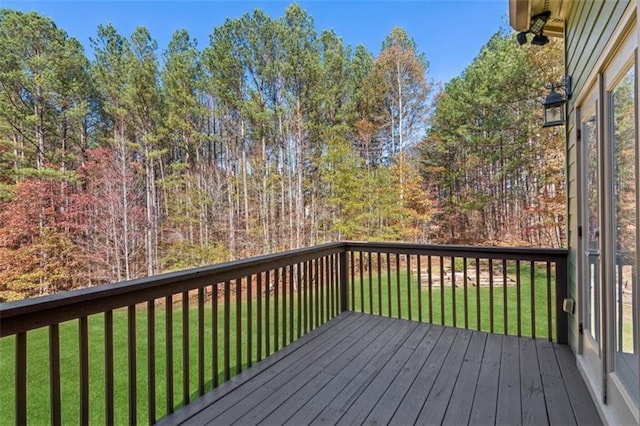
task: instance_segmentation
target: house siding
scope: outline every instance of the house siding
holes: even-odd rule
[[[568,106],[566,167],[567,173],[567,233],[569,252],[568,264],[569,269],[568,295],[578,302],[580,297],[578,285],[580,274],[578,256],[581,241],[578,236],[580,194],[578,192],[578,159],[581,154],[577,141],[575,100],[580,98],[583,91],[588,90],[597,78],[597,74],[604,65],[602,55],[606,55],[605,47],[610,40],[625,11],[634,0],[623,0],[619,1],[574,1],[566,23],[565,35],[566,67],[566,74],[572,76],[573,99]],[[574,315],[569,315],[569,343],[575,352],[579,351],[579,336],[578,329],[581,313],[577,308]]]

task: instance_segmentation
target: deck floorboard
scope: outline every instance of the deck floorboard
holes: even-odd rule
[[[598,424],[597,412],[575,365],[575,360],[568,347],[540,340],[499,335],[364,314],[345,312],[240,374],[177,412],[162,420],[161,424],[215,425],[348,424],[382,425],[387,424],[528,424]]]

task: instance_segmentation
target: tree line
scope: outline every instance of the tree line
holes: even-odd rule
[[[348,47],[334,31],[316,31],[312,17],[294,3],[276,20],[258,10],[214,28],[207,45],[201,49],[185,29],[176,31],[163,51],[143,26],[126,37],[111,25],[99,26],[91,40],[92,60],[87,59],[81,44],[43,15],[0,9],[0,301],[18,299],[335,240],[398,240],[435,243],[462,242],[472,244],[501,242],[557,246],[562,244],[564,195],[562,143],[558,133],[540,131],[535,100],[540,94],[541,80],[559,71],[560,48],[552,47],[552,56],[516,47],[511,33],[497,32],[462,76],[435,91],[427,79],[428,61],[405,31],[397,27],[387,36],[377,57],[362,46]]]

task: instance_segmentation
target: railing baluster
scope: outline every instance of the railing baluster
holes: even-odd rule
[[[332,264],[331,277],[331,286],[333,290],[334,309],[332,313],[332,318],[339,314],[341,305],[340,298],[341,294],[340,289],[340,278],[339,261],[338,254],[334,254],[330,256]]]
[[[165,342],[166,348],[165,352],[166,358],[166,395],[167,413],[170,414],[174,412],[174,376],[173,353],[173,299],[172,295],[165,296]],[[106,424],[114,424],[108,422]]]
[[[333,280],[333,286],[332,284],[335,306],[331,319],[337,315],[341,312],[340,291],[340,255],[336,252],[332,257],[332,271],[333,271],[331,275]]]
[[[15,380],[16,394],[15,398],[16,424],[21,426],[27,424],[27,337],[26,332],[16,334],[15,371]]]
[[[382,266],[381,261],[381,254],[379,251],[377,254],[377,277],[378,299],[378,315],[382,315],[382,304],[383,306],[382,297],[382,275],[381,270]]]
[[[190,400],[190,384],[189,380],[190,376],[190,358],[189,325],[189,294],[187,290],[182,293],[182,380],[183,400],[183,404],[188,404]]]
[[[291,343],[294,339],[294,265],[288,265],[287,270],[288,268],[288,272],[289,280],[288,278],[289,288],[289,296],[290,294],[289,301],[289,340]]]
[[[566,257],[558,257],[555,261],[555,298],[556,326],[555,335],[557,343],[562,344],[567,344],[568,340],[568,320],[567,316],[563,314],[563,304],[564,300],[567,296],[567,261]]]
[[[504,329],[503,333],[506,335],[509,335],[508,322],[508,309],[507,280],[507,263],[504,258],[502,262],[503,276],[503,305],[504,325]]]
[[[327,291],[327,304],[329,308],[327,318],[333,318],[338,310],[338,305],[337,300],[338,292],[334,284],[336,282],[334,273],[334,265],[332,257],[324,257],[324,268],[325,284]]]
[[[339,276],[340,308],[340,312],[346,311],[348,306],[348,286],[347,263],[347,259],[346,252],[341,252],[339,255]]]
[[[314,286],[314,293],[315,325],[316,327],[320,325],[320,289],[319,278],[318,263],[318,259],[314,259],[312,263],[313,264]]]
[[[463,280],[464,302],[464,319],[465,329],[469,329],[469,316],[468,307],[469,303],[468,296],[468,258],[463,256]]]
[[[110,425],[115,424],[114,411],[114,365],[113,324],[113,311],[109,310],[104,313],[104,320],[105,334],[104,338],[105,354],[105,364],[104,368],[105,380],[105,424]]]
[[[156,413],[155,364],[155,300],[151,300],[147,302],[147,380],[148,412],[149,424],[154,424],[156,421]]]
[[[359,252],[359,265],[360,287],[360,312],[365,312],[364,303],[365,298],[364,287],[363,266],[363,252]]]
[[[332,285],[333,291],[334,309],[332,315],[332,317],[336,316],[340,311],[340,282],[339,265],[338,254],[334,254],[330,256],[332,264]]]
[[[282,345],[285,346],[288,344],[287,339],[287,311],[288,307],[287,302],[287,288],[288,290],[287,281],[288,276],[287,272],[287,268],[286,266],[282,268],[282,275],[281,273],[282,279]]]
[[[395,258],[396,260],[396,279],[397,301],[397,306],[398,310],[397,314],[397,318],[402,318],[401,299],[401,294],[400,263],[400,254],[396,254]]]
[[[451,273],[452,295],[452,315],[453,327],[457,327],[457,320],[456,297],[456,277],[455,258],[452,256],[450,260],[451,264]]]
[[[428,294],[429,316],[429,323],[433,324],[433,293],[432,289],[433,287],[432,264],[432,257],[430,254],[427,259],[428,261]]]
[[[276,268],[273,272],[273,282],[272,286],[274,294],[273,303],[274,303],[273,310],[273,344],[274,352],[279,349],[279,318],[278,314],[279,308],[279,268]]]
[[[79,320],[79,352],[80,364],[79,368],[80,374],[79,380],[80,384],[80,424],[88,424],[89,420],[89,349],[88,326],[88,321],[87,317],[81,317]],[[134,366],[135,364],[135,357],[134,359]]]
[[[480,262],[480,258],[475,258],[476,270],[476,312],[477,330],[481,330],[481,302],[480,291],[481,279],[480,272],[481,274]]]
[[[547,275],[546,273],[547,293],[547,306],[548,334],[548,340],[551,341],[553,340],[552,311],[552,305],[551,282],[551,264],[548,260],[546,263],[546,269]]]
[[[301,337],[302,323],[302,295],[303,275],[302,277],[303,269],[303,263],[298,263],[297,266],[296,276],[297,282],[297,338]]]
[[[214,283],[212,286],[212,372],[213,388],[219,387],[219,313],[219,308],[218,283]],[[258,336],[260,336],[260,327],[258,327]]]
[[[230,369],[230,309],[231,305],[230,298],[230,281],[228,280],[224,282],[224,297],[223,295],[224,305],[223,330],[224,330],[223,339],[224,372],[224,378],[225,382],[229,380],[231,376]]]
[[[50,374],[49,380],[50,382],[50,395],[51,425],[61,425],[61,406],[60,383],[60,349],[59,326],[58,324],[49,325],[49,352]]]
[[[205,299],[204,288],[198,288],[197,296],[198,300],[198,390],[199,396],[203,396],[205,392],[205,314],[204,309]]]
[[[408,319],[412,321],[412,312],[411,291],[411,257],[408,253],[406,256],[407,268],[407,287],[408,309]]]
[[[516,299],[517,321],[517,336],[521,338],[522,332],[521,313],[522,309],[521,300],[521,264],[519,260],[516,263]]]
[[[489,306],[490,320],[489,318],[490,326],[490,332],[493,333],[494,331],[494,288],[493,263],[493,259],[488,259],[489,277]]]
[[[315,276],[314,267],[314,263],[313,259],[308,261],[309,273],[309,307],[309,330],[312,330],[315,326],[314,322],[315,320],[315,289],[314,274]]]
[[[135,305],[129,305],[128,309],[128,380],[129,390],[128,394],[129,410],[129,424],[134,426],[137,422],[137,367],[136,354],[137,350],[136,335],[136,309]],[[88,418],[86,423],[82,420],[82,414],[83,410],[81,406],[81,417],[80,424],[88,424]]]
[[[313,327],[313,286],[312,277],[313,279],[312,263],[309,259],[305,263],[305,290],[304,299],[305,315],[304,334],[307,334]]]
[[[350,294],[351,302],[350,300],[351,310],[355,312],[355,296],[354,298],[355,292],[355,256],[354,251],[350,251],[350,263],[351,283],[350,281],[351,286],[351,290]]]
[[[390,253],[386,253],[387,275],[387,288],[388,310],[388,317],[392,317],[392,301],[391,278],[391,257]]]
[[[441,324],[444,325],[446,316],[445,313],[445,278],[444,257],[439,255],[440,273],[440,291],[441,295],[440,299],[441,317]]]
[[[340,290],[337,285],[334,285],[334,272],[332,269],[331,256],[324,256],[319,265],[322,277],[321,283],[324,287],[326,318],[327,321],[334,317],[341,308],[341,305],[337,302],[340,297]],[[348,285],[349,280],[346,278],[345,284]],[[344,307],[348,310],[348,304]],[[345,268],[345,275],[347,272]],[[347,293],[349,293],[348,288],[347,289]],[[349,303],[346,299],[345,302]]]
[[[421,322],[423,321],[423,316],[422,293],[422,288],[421,265],[421,255],[417,255],[417,266],[416,264],[417,270],[417,291],[418,313],[418,321]]]
[[[253,313],[252,308],[253,288],[253,276],[251,275],[246,277],[247,299],[247,346],[246,350],[247,366],[251,367],[253,363],[252,360],[253,357],[252,350],[253,335],[252,330],[253,322],[252,317]]]
[[[302,293],[302,330],[301,335],[303,336],[307,333],[308,329],[308,311],[309,279],[309,273],[308,271],[309,265],[307,261],[302,263],[301,273],[302,279],[301,295]]]
[[[318,294],[319,290],[318,283],[318,272],[316,259],[309,260],[309,283],[310,281],[309,289],[310,287],[309,296],[309,329],[312,330],[319,325],[318,310]]]
[[[372,253],[368,251],[367,256],[367,263],[368,275],[369,297],[369,305],[370,311],[368,312],[372,314],[374,313],[373,302],[373,291],[372,268]]]
[[[319,287],[320,311],[320,317],[322,324],[331,317],[326,308],[328,304],[327,303],[327,294],[326,290],[327,290],[325,278],[325,258],[323,257],[318,260],[318,273]]]
[[[531,260],[530,265],[530,278],[531,290],[530,288],[531,294],[531,332],[532,338],[536,339],[536,326],[535,303],[535,262]]]
[[[309,304],[310,313],[309,322],[309,326],[311,330],[318,326],[318,284],[317,275],[318,271],[316,268],[316,259],[309,260],[309,281],[310,279]]]
[[[265,274],[265,334],[264,338],[265,344],[265,356],[269,356],[271,354],[270,331],[271,330],[270,323],[270,303],[271,281],[271,275],[268,269]]]
[[[257,274],[257,333],[257,361],[262,361],[263,345],[263,340],[262,336],[263,330],[262,317],[263,319],[262,306],[262,301],[263,295],[262,284],[263,272]]]
[[[236,317],[236,334],[235,338],[236,342],[236,374],[240,374],[242,370],[242,320],[241,279],[237,278],[235,281],[235,289],[236,311],[235,313]]]
[[[325,288],[326,298],[326,309],[328,318],[332,318],[334,314],[332,310],[332,297],[333,289],[331,284],[332,280],[332,276],[330,268],[330,262],[328,257],[323,257],[322,261],[323,267],[324,281],[323,283]]]

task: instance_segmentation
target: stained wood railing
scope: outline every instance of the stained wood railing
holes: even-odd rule
[[[509,334],[549,338],[566,343],[567,325],[561,306],[566,293],[566,250],[455,247],[386,243],[360,243],[344,242],[324,245],[12,303],[0,304],[0,367],[0,408],[5,422],[24,424],[37,414],[40,421],[48,417],[51,424],[74,423],[153,423],[346,310],[351,310]]]
[[[347,243],[350,293],[349,306],[350,310],[504,334],[554,340],[565,344],[567,340],[567,323],[561,307],[566,294],[567,273],[566,249],[547,249],[418,245],[394,243]]]

